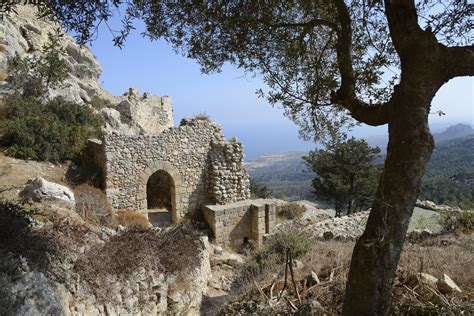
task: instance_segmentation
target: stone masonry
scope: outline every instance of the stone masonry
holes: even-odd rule
[[[95,153],[92,159],[102,172],[103,184],[107,196],[115,210],[126,209],[149,213],[150,191],[149,181],[159,172],[168,176],[161,182],[171,186],[160,191],[171,192],[170,202],[172,215],[173,223],[177,221],[188,213],[199,211],[204,204],[221,204],[244,200],[250,198],[249,177],[243,166],[243,152],[242,145],[234,139],[225,142],[220,126],[205,117],[183,119],[179,127],[172,127],[173,117],[169,98],[164,99],[146,94],[140,97],[134,88],[130,90],[119,105],[120,111],[128,111],[134,123],[139,122],[143,132],[138,135],[124,135],[114,131],[106,135],[100,144],[96,141],[90,141],[89,149]],[[154,101],[155,106],[150,106],[149,101]],[[150,122],[147,117],[153,118]]]
[[[207,222],[213,231],[216,243],[233,247],[239,247],[248,240],[252,240],[259,244],[263,242],[263,235],[270,233],[271,229],[276,225],[276,206],[274,200],[262,199],[252,200],[241,201],[224,205],[204,205],[203,210],[204,216]]]

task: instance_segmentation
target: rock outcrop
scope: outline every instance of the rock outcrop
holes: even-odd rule
[[[208,238],[188,226],[181,226],[164,230],[154,229],[143,231],[116,231],[84,224],[76,221],[71,225],[67,223],[66,217],[52,223],[46,213],[36,214],[34,210],[26,211],[17,205],[0,203],[0,217],[4,220],[0,226],[0,315],[35,315],[39,314],[60,315],[161,315],[169,314],[186,315],[198,314],[204,294],[211,276]]]
[[[89,49],[85,46],[79,46],[71,36],[64,32],[58,24],[38,18],[34,6],[22,5],[16,7],[17,14],[13,13],[3,16],[3,21],[0,25],[0,44],[3,48],[0,52],[0,69],[6,72],[7,64],[7,59],[17,53],[21,56],[39,57],[42,53],[42,48],[48,41],[48,33],[55,34],[59,30],[61,46],[65,49],[66,53],[65,59],[70,69],[69,75],[65,82],[66,86],[58,88],[52,88],[48,93],[48,97],[52,98],[59,95],[63,97],[67,100],[81,104],[90,102],[95,95],[104,97],[108,97],[108,93],[102,90],[99,79],[102,70],[99,64]],[[0,93],[8,91],[9,87],[4,81],[0,86]]]
[[[28,181],[25,187],[20,193],[20,197],[24,199],[31,199],[36,202],[43,201],[43,200],[63,203],[67,206],[72,208],[75,206],[75,202],[74,193],[68,188],[62,185],[50,182],[41,177],[37,177]]]

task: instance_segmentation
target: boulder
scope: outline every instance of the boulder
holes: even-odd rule
[[[462,291],[457,285],[448,275],[444,274],[442,278],[440,278],[437,282],[437,286],[440,292],[444,294],[449,294],[456,291],[457,292],[461,293]]]
[[[310,271],[312,272],[306,277],[307,284],[308,286],[312,286],[320,283],[320,281],[318,276],[314,271]]]
[[[74,193],[68,188],[62,185],[56,183],[50,182],[41,177],[37,177],[29,180],[24,188],[20,193],[20,197],[24,199],[31,199],[37,202],[44,200],[59,202],[67,206],[72,208],[75,206],[75,202]]]
[[[419,283],[423,284],[432,288],[436,290],[437,286],[438,279],[430,274],[421,272],[417,274],[418,279]]]

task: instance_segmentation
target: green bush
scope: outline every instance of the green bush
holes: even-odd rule
[[[88,138],[101,136],[101,127],[103,123],[101,117],[94,114],[92,110],[74,103],[66,101],[60,97],[44,103],[37,97],[27,97],[16,93],[7,97],[2,106],[0,124],[1,128],[0,132],[2,144],[7,148],[6,153],[11,156],[23,159],[45,160],[57,162],[74,158],[83,149]]]
[[[446,231],[458,231],[458,230],[466,232],[471,232],[474,228],[474,211],[458,211],[460,212],[452,211],[445,211],[441,213],[441,223],[443,227]]]
[[[286,249],[290,248],[293,258],[296,258],[306,253],[311,248],[311,235],[304,231],[298,230],[294,228],[285,228],[269,238],[255,256],[256,260],[259,264],[263,264],[270,259],[271,260],[275,260],[279,263],[284,262],[286,257]]]
[[[279,209],[278,214],[281,218],[282,217],[289,219],[294,219],[301,218],[305,211],[306,211],[306,207],[302,205],[300,205],[296,203],[289,203],[282,205]]]

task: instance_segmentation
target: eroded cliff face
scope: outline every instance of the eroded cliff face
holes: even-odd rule
[[[31,56],[29,57],[41,56],[43,46],[49,41],[48,33],[60,35],[60,44],[66,53],[65,60],[70,69],[69,75],[65,82],[66,86],[58,88],[53,88],[49,90],[48,97],[62,96],[66,99],[80,104],[90,102],[94,95],[99,95],[107,98],[106,92],[102,90],[99,79],[102,70],[99,64],[89,49],[85,46],[79,46],[71,36],[65,33],[57,23],[40,19],[36,15],[36,9],[32,6],[26,6],[20,5],[16,7],[17,14],[13,13],[3,16],[3,23],[0,24],[0,44],[3,48],[0,52],[0,68],[7,72],[7,59],[17,53],[22,57]],[[0,93],[8,91],[9,87],[6,82],[2,82],[0,86]]]

